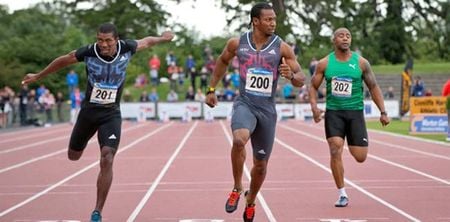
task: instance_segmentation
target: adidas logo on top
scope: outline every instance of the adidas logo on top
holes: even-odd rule
[[[108,139],[117,139],[117,137],[113,134],[109,136]]]

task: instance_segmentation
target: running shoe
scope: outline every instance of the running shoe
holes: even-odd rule
[[[102,221],[102,217],[101,214],[98,210],[94,210],[91,215],[91,220],[89,221],[94,222],[100,222]]]
[[[345,207],[347,206],[349,201],[348,197],[344,196],[340,196],[338,200],[336,201],[335,206],[336,207]]]
[[[243,218],[244,222],[253,222],[255,215],[255,204],[247,204],[244,211]]]
[[[233,189],[231,193],[230,193],[228,198],[226,202],[225,208],[226,212],[230,213],[234,212],[237,208],[239,202],[240,196],[242,192],[237,190],[238,189]]]

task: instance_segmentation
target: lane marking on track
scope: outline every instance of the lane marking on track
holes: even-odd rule
[[[257,198],[259,201],[270,222],[276,222],[276,220],[273,214],[263,196],[261,191],[257,194]],[[224,132],[230,145],[232,145],[232,139],[230,135],[223,122],[224,121],[220,121],[220,125],[221,125]],[[246,176],[250,181],[251,178],[250,171],[247,166],[248,165],[244,164],[244,172]]]
[[[198,121],[196,121],[182,140],[161,171],[157,177],[153,182],[151,186],[147,191],[146,193],[127,220],[128,221],[135,221],[136,218],[147,202],[166,173],[181,150],[184,146],[186,142],[189,138],[194,130],[198,124]]]
[[[375,159],[381,162],[387,163],[388,164],[402,169],[422,176],[438,182],[442,183],[446,185],[450,185],[450,181],[448,181],[445,179],[440,178],[412,168],[408,167],[404,165],[393,162],[372,154],[368,154],[368,157],[371,158]],[[321,137],[316,136],[308,133],[303,132],[288,126],[280,126],[282,127],[289,130],[303,135],[317,140],[320,141],[327,143],[327,141]],[[344,146],[345,149],[348,150],[348,146]]]
[[[61,180],[52,185],[36,194],[17,204],[1,212],[0,213],[0,217],[4,216],[21,207],[31,202],[47,193],[52,190],[56,188],[87,171],[96,166],[98,166],[99,162],[99,160],[97,160],[84,168]],[[116,155],[118,155],[123,152],[131,148],[137,144],[152,136],[166,128],[172,125],[172,123],[169,123],[158,128],[149,133],[145,134],[145,136],[139,138],[119,150]]]
[[[57,155],[61,153],[67,152],[67,148],[64,148],[57,151],[37,157],[27,160],[17,164],[11,165],[11,166],[0,169],[0,174],[17,168],[30,164],[37,161],[51,157]],[[138,125],[130,127],[122,131],[123,133],[139,128],[146,126],[147,125],[142,124],[140,125]],[[87,145],[88,145],[97,141],[96,139],[93,139],[89,141]]]
[[[56,132],[61,132],[61,130],[68,131],[70,131],[68,127],[58,127],[54,128],[46,128],[44,132],[44,128],[39,128],[39,131],[34,133],[33,132],[23,131],[16,131],[8,133],[8,139],[3,139],[3,137],[0,141],[0,144],[15,141],[22,141],[25,139],[31,139],[37,137],[51,135],[55,133]],[[2,137],[6,134],[0,134],[0,137]],[[63,128],[64,129],[59,129],[59,128]]]
[[[28,148],[40,145],[47,143],[56,141],[65,139],[69,137],[70,136],[59,136],[61,137],[51,138],[53,139],[42,140],[38,142],[28,144],[12,148],[5,150],[0,151],[0,155],[8,153],[22,150]]]
[[[409,214],[399,208],[388,202],[371,193],[358,185],[352,182],[351,180],[344,178],[345,182],[361,192],[362,193],[366,195],[385,206],[395,211],[396,212],[412,221],[416,222],[420,222],[420,220]],[[289,145],[285,143],[277,138],[275,138],[275,141],[287,149],[307,160],[331,174],[331,169],[330,169],[312,158],[309,156],[301,152]],[[317,136],[302,132],[292,128],[285,126],[283,126],[283,127],[292,131],[297,132],[304,135],[312,138],[318,140],[326,142],[327,141],[322,138]]]

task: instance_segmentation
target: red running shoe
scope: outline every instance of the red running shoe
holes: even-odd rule
[[[237,208],[242,191],[238,191],[237,189],[233,189],[231,193],[230,193],[228,198],[226,202],[225,208],[226,212],[230,213],[234,212]]]
[[[244,222],[253,222],[255,214],[255,204],[251,204],[247,205],[244,212],[243,217]]]

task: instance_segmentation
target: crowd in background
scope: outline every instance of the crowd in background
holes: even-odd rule
[[[155,102],[164,101],[168,102],[189,101],[204,102],[206,89],[215,66],[215,59],[211,49],[207,44],[203,51],[203,58],[195,59],[193,55],[188,55],[185,61],[179,61],[176,54],[172,51],[168,51],[163,61],[155,53],[148,61],[148,74],[143,73],[136,77],[134,87],[140,90],[140,94],[136,99],[127,87],[121,99],[125,102]],[[48,126],[56,122],[66,122],[75,123],[84,95],[79,88],[79,76],[73,69],[66,74],[67,93],[59,92],[52,92],[43,85],[31,90],[25,84],[18,93],[7,86],[0,89],[0,128],[17,125],[24,126],[31,125]],[[237,57],[232,61],[226,74],[216,90],[217,97],[221,101],[232,101],[239,93],[240,80]],[[277,86],[277,102],[292,103],[309,103],[308,83],[299,89],[295,89],[290,82],[284,79],[280,79]],[[416,76],[411,89],[411,97],[432,96],[431,90],[426,88],[424,83],[420,76]],[[313,57],[307,69],[311,77],[314,74],[318,61]],[[395,99],[394,87],[390,86],[384,93],[385,99]],[[164,99],[158,93],[162,84],[167,84],[169,91]],[[318,93],[319,102],[325,101],[326,95],[326,90],[323,86]],[[162,62],[166,63],[167,70],[162,70]],[[370,94],[366,90],[366,97],[370,98]]]

